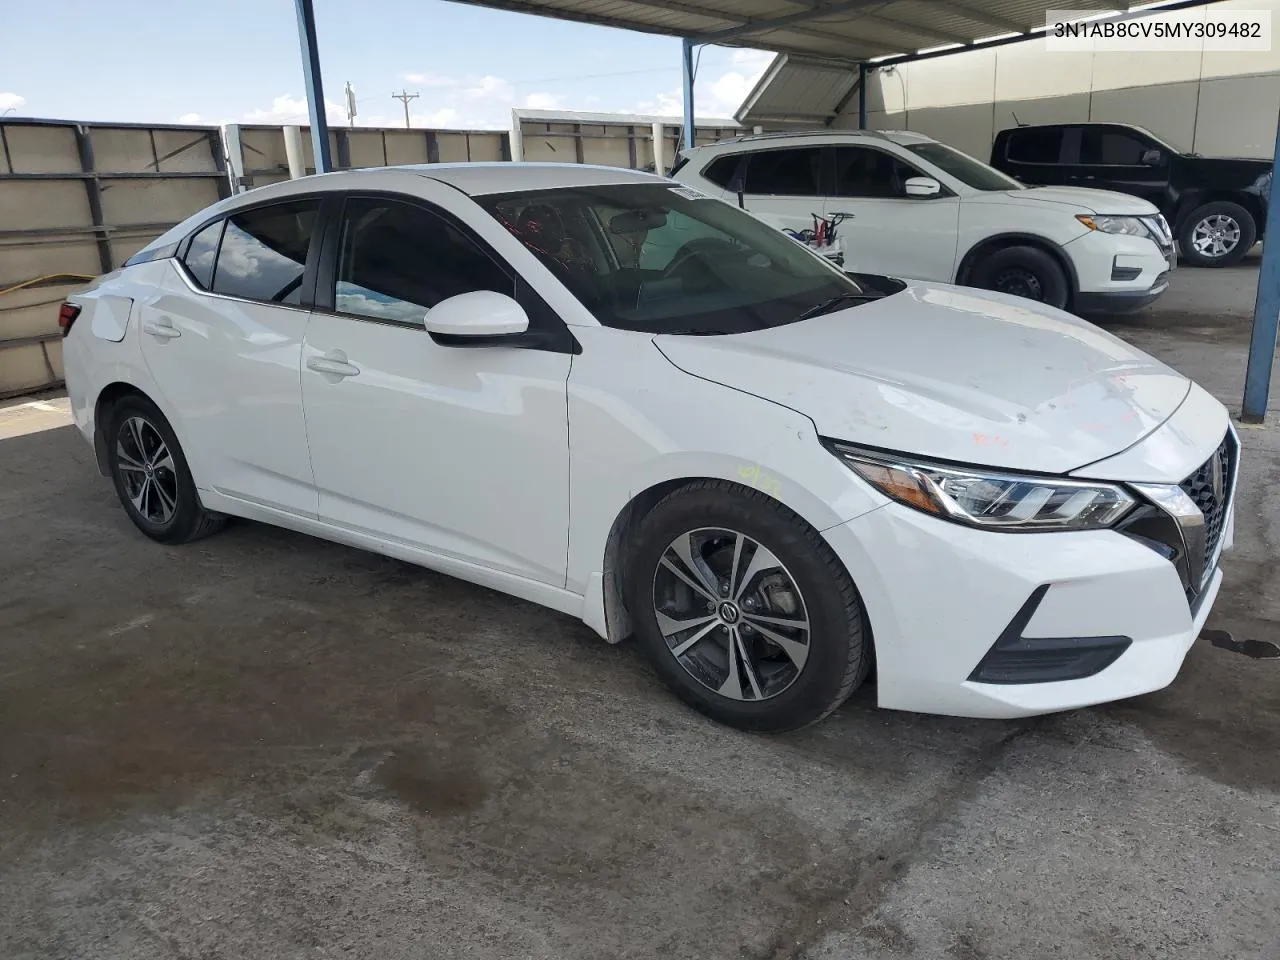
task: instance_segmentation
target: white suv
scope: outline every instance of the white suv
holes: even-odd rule
[[[687,150],[671,175],[696,189],[736,204],[841,262],[847,271],[975,286],[1034,299],[1079,312],[1124,312],[1149,304],[1164,292],[1175,257],[1170,228],[1153,204],[1116,192],[1064,187],[1028,188],[991,167],[955,149],[917,133],[894,131],[824,131],[750,136]]]

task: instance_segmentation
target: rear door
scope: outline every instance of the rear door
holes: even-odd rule
[[[1035,127],[1020,127],[1010,131],[1004,142],[1004,157],[995,158],[1000,162],[992,164],[1028,186],[1071,185],[1076,174],[1069,149],[1070,139],[1067,134],[1071,128],[1056,126]]]
[[[273,201],[211,222],[194,235],[173,265],[159,297],[138,303],[141,350],[200,484],[227,496],[310,517],[316,516],[316,496],[311,474],[301,401],[300,364],[318,248],[319,197]]]
[[[959,197],[949,194],[928,198],[907,197],[904,182],[911,177],[930,176],[891,152],[870,146],[854,145],[834,147],[835,174],[832,194],[826,205],[827,220],[835,225],[838,240],[842,238],[845,270],[923,280],[950,282],[953,276],[958,238]]]

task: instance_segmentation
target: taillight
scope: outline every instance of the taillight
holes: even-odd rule
[[[60,307],[58,319],[58,324],[62,332],[64,338],[68,335],[74,322],[80,314],[82,309],[80,305],[69,302],[63,302]]]

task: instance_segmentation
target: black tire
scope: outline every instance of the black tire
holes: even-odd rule
[[[105,434],[109,471],[118,496],[129,518],[145,535],[161,543],[178,544],[200,539],[221,529],[225,524],[225,516],[205,510],[199,499],[185,456],[170,424],[153,402],[138,393],[124,397],[114,404],[106,417]],[[160,441],[169,455],[163,458]],[[144,491],[139,485],[151,483]]]
[[[722,481],[695,481],[663,498],[642,520],[626,562],[627,603],[639,640],[664,681],[684,701],[715,720],[740,729],[774,732],[796,729],[820,721],[839,707],[866,678],[873,656],[864,610],[854,583],[833,551],[816,531],[786,507],[760,492]],[[668,642],[658,622],[657,597],[672,574],[662,561],[673,541],[695,531],[706,537],[711,530],[744,536],[739,570],[742,609],[732,620],[742,632],[742,656],[733,661],[733,669],[742,673],[738,688],[744,700],[722,694],[707,682],[707,669],[700,666],[702,681],[686,665],[696,656],[719,658],[727,673],[731,646],[729,629],[721,624],[720,606],[685,586],[686,595],[700,607],[697,616],[720,623],[681,661],[671,651],[703,628],[696,627]],[[798,616],[805,620],[803,662],[798,667],[780,646],[750,627],[756,616],[780,613]],[[782,579],[795,584],[789,612],[772,607],[773,588]],[[752,572],[756,545],[767,549],[779,563]],[[700,550],[700,558],[730,562],[715,538]]]
[[[1181,259],[1188,264],[1205,267],[1225,267],[1239,263],[1253,246],[1257,238],[1256,222],[1248,210],[1237,204],[1227,201],[1215,201],[1200,206],[1183,217],[1178,233],[1178,242]],[[1226,218],[1234,223],[1239,235],[1234,244],[1226,253],[1218,256],[1199,252],[1194,245],[1193,238],[1198,226],[1211,218]],[[1229,233],[1232,229],[1224,224]]]
[[[973,286],[1035,300],[1057,308],[1065,308],[1070,298],[1070,286],[1065,272],[1053,255],[1038,247],[1023,245],[1004,247],[985,256],[972,269],[969,282]]]

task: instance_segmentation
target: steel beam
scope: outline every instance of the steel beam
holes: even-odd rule
[[[695,145],[695,123],[694,68],[693,53],[696,41],[685,37],[682,42],[683,104],[683,143],[686,150],[692,149]]]
[[[1247,423],[1261,423],[1265,419],[1269,398],[1272,368],[1276,350],[1278,325],[1280,321],[1280,239],[1280,199],[1280,178],[1276,177],[1273,167],[1264,237],[1246,374],[1241,419]],[[1273,163],[1280,164],[1280,123],[1278,123]]]
[[[305,88],[308,102],[315,168],[317,173],[330,172],[333,168],[330,151],[326,111],[322,83],[312,0],[295,0]]]
[[[807,8],[803,11],[775,18],[747,20],[739,26],[697,35],[691,39],[699,43],[707,44],[723,42],[738,39],[742,37],[783,28],[843,12],[879,5],[883,0],[841,0],[837,2]]]

